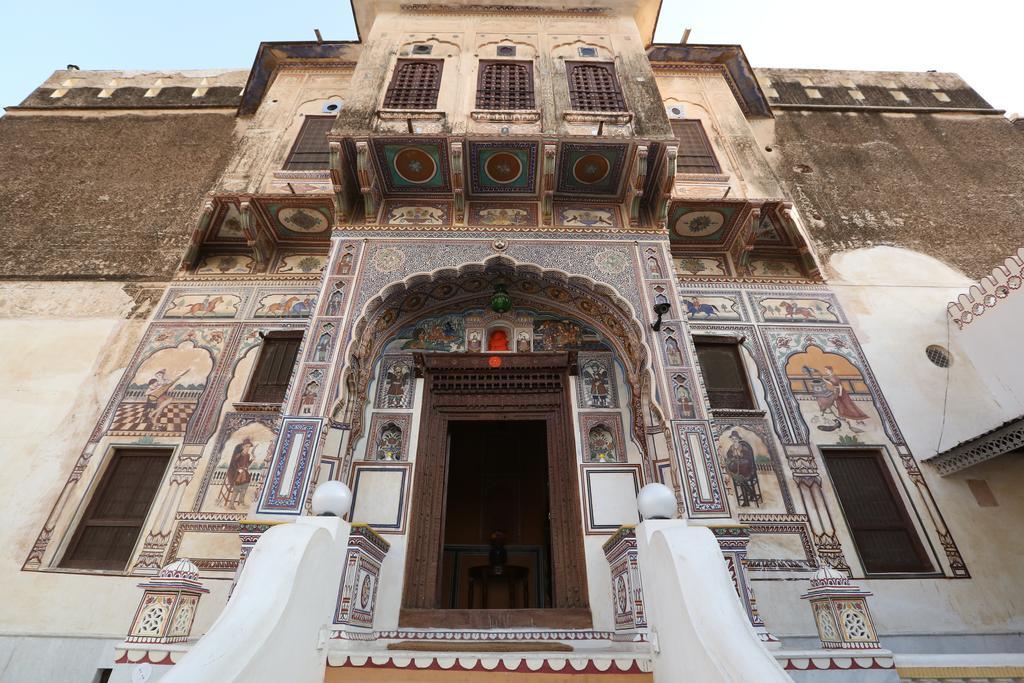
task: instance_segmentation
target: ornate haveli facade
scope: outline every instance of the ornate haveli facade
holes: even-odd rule
[[[0,274],[5,430],[0,681],[859,681],[1024,679],[1024,494],[1024,369],[1019,348],[1024,326],[1024,126],[994,109],[955,74],[753,69],[739,45],[656,44],[657,0],[509,2],[353,0],[360,40],[262,43],[251,70],[159,73],[60,70],[0,120],[0,220],[6,228]]]

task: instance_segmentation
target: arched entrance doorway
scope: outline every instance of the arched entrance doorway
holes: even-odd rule
[[[640,326],[630,305],[608,287],[584,278],[517,264],[499,257],[482,264],[414,276],[390,286],[366,305],[350,343],[343,395],[333,417],[352,426],[346,460],[409,460],[412,488],[401,605],[403,625],[498,626],[589,626],[585,537],[593,525],[587,506],[602,505],[583,481],[585,467],[607,467],[640,486],[651,478],[644,407],[650,405],[648,357]],[[495,293],[506,291],[509,306],[495,305]],[[632,506],[632,492],[627,492],[618,505]],[[466,526],[476,528],[476,538],[465,536]],[[514,542],[502,549],[501,535]],[[534,562],[524,557],[536,546]],[[494,573],[505,575],[491,586]]]
[[[585,564],[571,411],[570,378],[572,353],[543,352],[539,353],[425,355],[420,359],[425,379],[412,506],[417,518],[410,526],[402,604],[407,622],[417,617],[409,610],[552,609],[568,610],[560,616],[565,619],[586,619],[587,615],[571,611],[588,607]],[[443,616],[481,624],[482,615],[449,613]],[[473,555],[486,562],[473,563]]]

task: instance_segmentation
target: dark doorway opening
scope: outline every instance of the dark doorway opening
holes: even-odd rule
[[[400,625],[412,628],[537,628],[593,628],[589,607],[577,467],[568,387],[569,357],[564,353],[502,354],[417,354],[424,371],[424,402],[416,460]],[[544,536],[544,551],[549,559],[541,562],[529,582],[532,587],[527,602],[545,604],[545,608],[484,608],[478,591],[472,608],[450,608],[452,594],[459,595],[459,579],[453,563],[449,577],[445,578],[446,517],[476,519],[479,531],[471,543],[490,552],[489,538],[481,533],[480,503],[469,513],[447,508],[449,493],[453,507],[465,490],[480,490],[480,474],[462,480],[459,473],[466,469],[460,451],[475,452],[483,467],[491,453],[505,453],[504,445],[520,438],[537,445],[515,448],[513,453],[537,453],[536,467],[546,460],[546,469],[537,471],[532,495],[540,502],[525,511],[536,513],[550,532]],[[460,436],[460,430],[472,430],[474,422],[488,433],[474,442]],[[493,604],[490,593],[504,588],[488,585],[488,604]],[[467,572],[465,605],[469,603]],[[457,589],[449,588],[454,577]]]
[[[443,536],[442,605],[449,609],[516,609],[552,607],[547,438],[547,426],[545,420],[520,420],[512,421],[468,420],[448,422],[448,468]]]

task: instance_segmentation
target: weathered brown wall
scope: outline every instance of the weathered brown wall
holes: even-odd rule
[[[777,111],[775,150],[768,155],[801,211],[824,260],[836,251],[874,245],[892,245],[924,252],[958,268],[973,278],[984,275],[1024,243],[1024,130],[998,115],[857,113]]]
[[[126,115],[84,118],[76,116],[7,116],[0,119],[0,219],[4,240],[0,262],[0,278],[13,279],[107,278],[141,280],[166,280],[175,270],[198,218],[202,199],[228,161],[233,148],[234,115],[224,113],[151,115]]]

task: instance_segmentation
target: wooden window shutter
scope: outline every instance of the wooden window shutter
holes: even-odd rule
[[[879,450],[852,450],[822,449],[824,459],[866,573],[929,572],[933,570],[882,457]]]
[[[250,382],[246,398],[248,402],[263,403],[279,403],[283,402],[301,343],[302,333],[271,333],[266,336],[262,344],[254,373]]]
[[[422,60],[400,59],[396,64],[392,78],[385,95],[384,107],[402,109],[434,109],[437,105],[444,60]]]
[[[571,107],[575,110],[584,111],[599,111],[618,112],[625,111],[626,107],[612,63],[596,62],[566,62]]]
[[[695,347],[709,401],[713,409],[754,409],[755,405],[749,386],[738,343],[733,339],[708,341],[695,339]]]
[[[329,168],[330,160],[329,144],[327,136],[333,125],[335,116],[307,116],[302,126],[284,165],[284,170],[321,170]]]
[[[671,124],[678,142],[677,169],[682,173],[719,174],[721,169],[701,121],[692,119],[673,120]]]
[[[532,62],[500,60],[480,61],[478,77],[476,107],[480,109],[502,110],[533,109],[535,105],[533,67]]]
[[[117,449],[60,564],[64,567],[77,568],[123,570],[130,558],[167,467],[172,451],[168,449]]]

